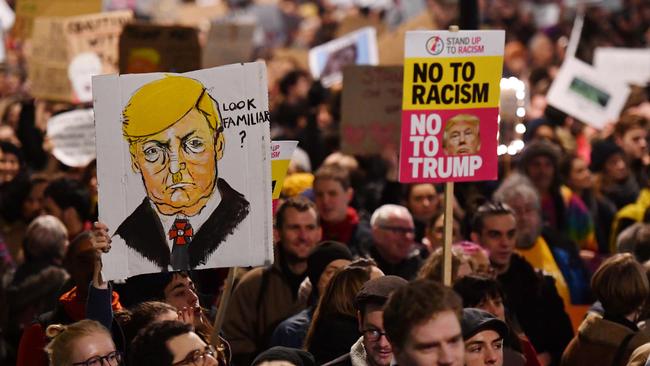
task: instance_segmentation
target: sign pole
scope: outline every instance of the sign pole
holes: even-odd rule
[[[219,334],[223,325],[227,308],[234,283],[235,274],[237,267],[230,267],[224,286],[223,293],[222,293],[213,326],[213,331],[211,337],[211,341],[212,345],[216,347],[220,345],[220,341]]]
[[[444,225],[443,248],[443,284],[450,287],[452,284],[452,260],[451,256],[453,233],[453,214],[454,192],[454,182],[446,182],[444,192]]]
[[[443,246],[443,262],[442,271],[443,285],[450,287],[452,284],[452,256],[453,224],[454,182],[445,182],[444,197],[444,223]],[[460,28],[456,25],[452,25],[448,28],[450,32],[458,32]]]

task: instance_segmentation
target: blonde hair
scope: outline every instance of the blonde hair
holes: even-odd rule
[[[72,362],[71,358],[72,350],[76,341],[86,336],[102,333],[111,339],[111,335],[109,331],[97,321],[85,319],[69,325],[55,324],[48,326],[45,333],[47,337],[51,340],[45,348],[51,366],[69,366]]]
[[[477,136],[480,136],[480,122],[479,118],[473,115],[467,114],[458,114],[448,120],[445,126],[443,134],[443,147],[446,147],[449,136],[448,137],[448,132],[456,123],[465,122],[469,122],[476,130]]]
[[[429,256],[418,272],[417,279],[432,280],[441,283],[443,282],[442,274],[443,260],[443,248],[439,248]],[[467,264],[472,267],[468,257],[459,248],[452,248],[451,252],[452,276],[452,283],[458,279],[458,273],[462,264]]]

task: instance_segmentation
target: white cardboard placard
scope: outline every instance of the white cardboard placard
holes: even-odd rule
[[[379,59],[377,45],[377,38],[375,29],[371,27],[366,27],[318,46],[311,49],[309,53],[309,62],[310,70],[314,78],[320,78],[323,85],[328,87],[341,82],[343,76],[342,71],[345,66],[354,64],[359,65],[378,65]]]
[[[112,250],[104,259],[104,275],[106,279],[120,279],[139,274],[172,270],[238,266],[253,266],[273,262],[271,207],[270,137],[266,69],[262,62],[230,65],[180,74],[155,73],[126,75],[103,75],[92,78],[97,135],[99,198],[99,217],[108,227],[113,239]],[[183,99],[185,95],[193,95],[196,82],[203,88],[197,103],[184,114],[179,102],[160,104],[150,111],[165,118],[179,111],[180,119],[170,118],[172,124],[153,134],[132,138],[132,151],[126,136],[154,122],[141,122],[145,118],[151,118],[146,110],[165,94],[157,94],[158,85],[172,78],[183,84],[194,83],[192,88],[168,88],[173,97]],[[211,133],[202,133],[215,115],[219,115],[222,133],[217,126]],[[176,219],[188,218],[193,232],[177,230]],[[184,246],[189,254],[179,262],[174,252],[179,246]],[[127,107],[146,111],[125,113],[129,127],[123,127],[123,110]],[[202,195],[192,194],[192,188],[201,186],[213,188]],[[195,197],[210,197],[204,205],[199,204]],[[222,146],[219,141],[221,134],[226,142]],[[198,213],[191,213],[197,207],[202,207]],[[213,100],[203,99],[206,94]],[[187,118],[190,128],[184,124]]]
[[[563,64],[547,95],[548,103],[558,109],[598,129],[602,129],[608,121],[614,121],[618,118],[630,92],[630,88],[621,80],[614,76],[603,74],[591,66],[574,58],[569,58]]]

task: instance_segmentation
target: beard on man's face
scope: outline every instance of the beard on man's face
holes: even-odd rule
[[[532,247],[535,243],[537,239],[541,232],[541,228],[533,228],[523,227],[517,234],[516,247],[520,249],[527,249]]]

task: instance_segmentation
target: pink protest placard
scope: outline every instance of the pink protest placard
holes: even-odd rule
[[[407,32],[404,69],[399,181],[407,183],[420,182],[436,183],[476,181],[497,179],[497,147],[499,87],[503,62],[504,31],[465,31],[461,32],[427,31]]]

